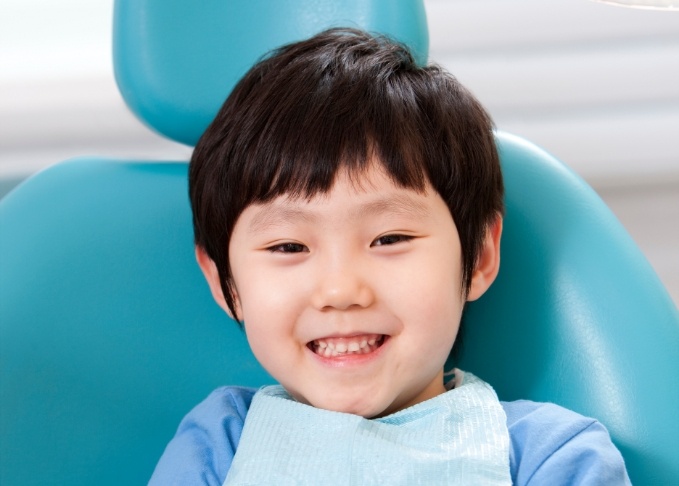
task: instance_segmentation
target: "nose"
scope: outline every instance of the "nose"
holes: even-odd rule
[[[334,262],[334,264],[324,265],[317,273],[317,279],[312,298],[312,305],[318,310],[346,310],[352,307],[363,308],[370,306],[374,300],[374,293],[372,287],[364,276],[359,264],[350,261],[348,262]]]

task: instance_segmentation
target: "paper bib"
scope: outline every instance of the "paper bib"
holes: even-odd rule
[[[504,411],[493,389],[475,376],[457,371],[457,383],[455,388],[441,395],[383,418],[369,419],[354,415],[319,409],[294,401],[281,386],[269,386],[258,391],[253,398],[235,456],[224,485],[381,485],[511,485],[509,462],[509,438]]]

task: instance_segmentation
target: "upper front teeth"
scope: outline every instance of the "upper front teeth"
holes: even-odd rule
[[[361,346],[360,345],[360,344],[356,342],[352,342],[347,346],[347,350],[350,352],[354,352],[359,350]],[[338,351],[339,351],[341,352],[342,351],[338,349]]]
[[[346,338],[336,338],[320,339],[313,341],[311,348],[318,354],[327,357],[336,356],[346,354],[364,354],[375,350],[380,345],[381,337],[377,335],[371,335],[354,339]]]

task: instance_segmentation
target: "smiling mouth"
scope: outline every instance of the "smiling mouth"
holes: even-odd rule
[[[367,334],[349,337],[325,338],[315,340],[307,344],[307,347],[316,354],[326,358],[368,354],[373,352],[379,348],[385,342],[385,335],[377,334]]]

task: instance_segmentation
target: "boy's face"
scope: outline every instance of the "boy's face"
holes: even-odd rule
[[[371,417],[389,414],[443,393],[443,366],[455,340],[465,299],[462,290],[461,250],[457,230],[446,204],[430,186],[425,193],[397,187],[376,163],[353,183],[346,174],[339,174],[330,192],[307,199],[282,196],[270,202],[248,206],[236,222],[230,242],[229,255],[236,292],[236,304],[253,353],[267,371],[298,401],[320,408]],[[224,305],[215,268],[204,261],[200,262],[220,304]],[[478,297],[487,286],[473,283],[470,298]]]

